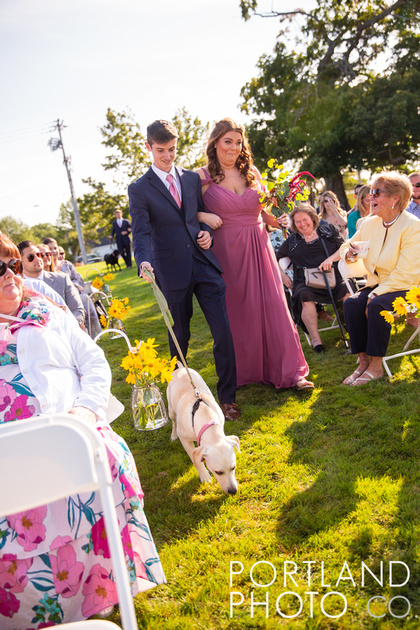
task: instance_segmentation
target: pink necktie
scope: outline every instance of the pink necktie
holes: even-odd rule
[[[166,179],[169,183],[170,184],[169,191],[175,200],[175,201],[180,209],[181,206],[181,200],[177,189],[175,185],[174,184],[174,179],[172,175],[168,174],[166,178]]]

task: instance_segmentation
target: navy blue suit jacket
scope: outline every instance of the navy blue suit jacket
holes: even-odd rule
[[[197,245],[197,235],[202,230],[212,231],[207,225],[198,223],[197,212],[203,210],[203,203],[200,178],[198,173],[175,167],[180,181],[182,196],[182,205],[181,210],[167,188],[151,168],[144,175],[129,186],[128,190],[134,254],[138,269],[142,262],[150,262],[153,267],[156,278],[163,290],[179,290],[187,287],[191,279],[193,255],[207,261],[221,273],[223,269],[210,249],[204,250]]]
[[[117,247],[122,249],[123,245],[129,245],[130,243],[129,233],[131,232],[131,227],[130,222],[125,219],[122,219],[121,229],[118,225],[117,219],[113,222],[111,236],[112,238],[115,234]],[[128,234],[124,235],[123,236],[122,232],[127,230]]]

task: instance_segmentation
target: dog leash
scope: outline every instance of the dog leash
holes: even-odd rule
[[[148,269],[143,269],[142,273],[146,275],[150,280],[155,297],[169,332],[176,347],[177,351],[182,363],[186,370],[197,399],[194,408],[197,404],[196,411],[199,405],[202,400],[188,368],[187,364],[172,327],[173,327],[174,323],[172,316],[169,309],[167,301],[152,275]],[[194,423],[194,416],[195,412],[193,412],[193,425]]]

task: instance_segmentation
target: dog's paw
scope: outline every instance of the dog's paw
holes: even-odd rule
[[[202,472],[201,472],[199,476],[200,476],[200,482],[203,483],[207,483],[211,482],[212,478],[211,474],[206,470]]]

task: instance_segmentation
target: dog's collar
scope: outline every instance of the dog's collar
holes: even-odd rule
[[[195,415],[198,409],[201,402],[202,402],[205,404],[207,404],[200,396],[195,402],[192,409],[192,426],[194,429],[194,421]]]
[[[201,438],[203,434],[207,429],[213,425],[218,424],[213,420],[203,426],[199,432],[198,436],[197,437],[197,446],[200,446]]]

